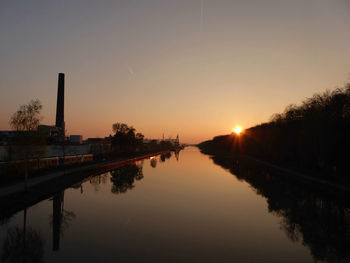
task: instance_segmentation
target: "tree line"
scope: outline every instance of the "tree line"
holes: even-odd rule
[[[272,116],[270,121],[247,129],[242,134],[238,135],[233,134],[213,137],[213,140],[204,142],[199,145],[203,151],[212,153],[225,152],[245,154],[275,163],[284,165],[298,169],[310,171],[316,176],[334,178],[349,181],[348,174],[348,162],[350,155],[349,151],[350,141],[350,82],[343,87],[315,95],[305,100],[299,105],[289,105],[284,112],[275,114]]]
[[[9,123],[14,132],[6,140],[5,148],[7,152],[7,163],[0,165],[0,178],[9,178],[12,180],[19,180],[24,173],[26,185],[29,174],[36,171],[39,167],[31,167],[28,162],[33,159],[39,159],[45,157],[46,150],[46,146],[50,138],[45,134],[41,132],[37,129],[42,119],[41,112],[43,105],[37,98],[24,105],[20,105],[18,109],[10,118]],[[112,125],[112,129],[114,134],[109,137],[105,138],[101,144],[96,146],[100,150],[91,150],[94,155],[94,159],[122,157],[135,156],[139,154],[145,154],[167,150],[171,150],[173,147],[171,143],[167,141],[163,141],[159,142],[155,140],[148,141],[146,145],[144,142],[144,135],[136,130],[133,126],[117,122]],[[111,144],[104,153],[100,149],[104,143]],[[64,140],[59,142],[62,147],[63,153],[67,142],[65,137]]]
[[[153,152],[158,151],[169,150],[173,148],[172,144],[168,141],[160,141],[159,144],[157,140],[152,140],[145,144],[144,141],[144,135],[136,130],[133,126],[129,126],[128,124],[118,122],[113,124],[112,127],[114,134],[111,139],[111,155],[126,155],[135,153],[140,152]]]

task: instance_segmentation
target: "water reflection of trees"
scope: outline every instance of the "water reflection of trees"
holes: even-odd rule
[[[11,262],[9,263],[17,262],[38,263],[43,262],[43,248],[44,242],[39,232],[31,227],[27,227],[27,209],[23,209],[23,227],[15,226],[7,229],[7,233],[5,239],[3,243],[3,247],[1,257],[2,262]]]
[[[133,189],[135,186],[134,184],[135,180],[140,180],[144,177],[143,175],[142,164],[130,164],[117,168],[110,172],[111,176],[112,187],[111,191],[115,194],[125,193],[129,190]]]
[[[106,183],[109,176],[109,173],[105,173],[103,174],[102,174],[95,176],[89,178],[89,182],[94,186],[94,190],[97,192],[99,191],[100,187],[101,184],[105,184]]]
[[[165,159],[165,154],[161,154],[160,158],[160,162],[165,162],[166,158]]]
[[[261,167],[251,163],[235,161],[229,158],[223,158],[215,156],[212,158],[215,163],[227,169],[239,179],[246,181],[255,189],[257,193],[265,197],[267,201],[269,212],[273,213],[281,218],[281,227],[285,232],[290,240],[294,242],[300,241],[309,248],[312,255],[316,261],[337,262],[350,262],[350,210],[348,201],[325,193],[321,190],[313,189],[301,183],[289,180]]]
[[[43,262],[43,241],[38,231],[28,227],[25,231],[21,227],[16,226],[8,229],[6,237],[3,245],[2,262],[32,262],[38,263]]]
[[[150,159],[150,164],[152,168],[156,168],[157,164],[157,159],[154,157]]]
[[[171,152],[166,152],[168,153],[161,154],[160,157],[160,162],[165,162],[166,160],[171,158]]]

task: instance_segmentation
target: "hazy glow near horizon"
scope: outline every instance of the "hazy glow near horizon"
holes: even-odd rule
[[[65,120],[68,134],[81,134],[85,137],[104,137],[112,133],[112,123],[123,122],[133,126],[148,138],[175,137],[178,133],[182,142],[196,143],[220,134],[230,134],[230,123],[239,123],[246,128],[268,120],[273,113],[280,112],[290,103],[298,103],[317,92],[343,85],[350,71],[350,0],[299,0],[291,1],[269,0],[252,1],[238,0],[192,0],[104,1],[78,0],[40,1],[1,1],[0,6],[0,30],[1,40],[0,63],[0,130],[10,128],[8,122],[11,115],[20,105],[38,97],[43,103],[43,124],[53,124],[55,117],[58,72],[64,72],[66,76]]]

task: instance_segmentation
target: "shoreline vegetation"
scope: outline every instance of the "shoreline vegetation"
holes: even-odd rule
[[[32,118],[37,120],[32,128],[24,130],[14,127],[18,133],[8,143],[7,147],[8,155],[12,158],[7,162],[0,162],[0,187],[6,185],[16,183],[22,180],[26,181],[31,178],[39,177],[51,172],[63,171],[67,168],[83,166],[85,164],[98,163],[102,161],[110,161],[128,158],[133,158],[142,155],[146,155],[164,151],[173,151],[181,149],[180,145],[174,145],[169,141],[161,140],[163,141],[152,140],[145,144],[143,133],[136,132],[135,128],[124,123],[114,123],[112,127],[114,134],[101,140],[102,141],[91,146],[90,152],[84,155],[81,154],[69,156],[65,155],[65,147],[68,145],[64,137],[62,142],[57,142],[56,145],[62,148],[63,154],[53,157],[43,159],[47,143],[44,136],[37,129],[40,117],[33,117],[29,113],[24,117],[20,119],[25,119],[25,122],[32,122]],[[39,142],[35,138],[42,138]],[[28,107],[35,102],[31,102]],[[40,101],[36,102],[40,105]],[[40,111],[36,113],[39,115]],[[30,119],[27,115],[31,116]]]
[[[283,113],[274,114],[270,121],[247,129],[239,135],[234,133],[215,137],[211,140],[205,141],[197,145],[203,153],[218,156],[232,155],[236,157],[247,156],[272,165],[298,173],[307,175],[320,181],[327,181],[332,183],[350,185],[348,160],[350,160],[350,82],[343,87],[331,92],[327,91],[321,94],[316,94],[312,97],[305,100],[299,105],[289,105]]]

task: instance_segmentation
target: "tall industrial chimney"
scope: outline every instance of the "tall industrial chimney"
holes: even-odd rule
[[[64,73],[59,73],[58,76],[58,88],[57,99],[56,118],[56,127],[62,128],[61,129],[61,136],[65,137],[65,132],[64,113],[64,81],[65,77]]]

